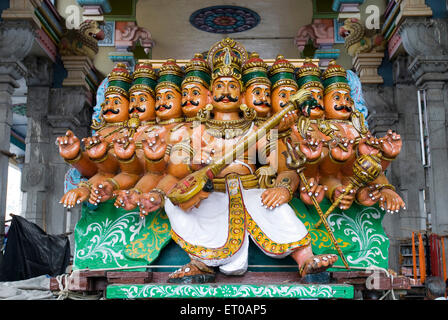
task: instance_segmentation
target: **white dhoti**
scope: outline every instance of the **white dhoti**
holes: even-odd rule
[[[287,203],[272,210],[264,208],[260,197],[265,189],[243,189],[237,175],[227,179],[227,192],[212,192],[207,199],[202,201],[199,207],[186,212],[171,203],[169,199],[166,200],[165,211],[171,223],[173,239],[189,254],[191,258],[199,260],[211,267],[220,267],[220,271],[226,274],[242,274],[247,270],[248,258],[249,236],[265,254],[277,258],[282,258],[288,255],[295,249],[310,244],[310,237],[306,228],[296,215],[293,209]]]

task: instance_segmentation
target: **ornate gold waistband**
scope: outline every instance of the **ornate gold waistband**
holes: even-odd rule
[[[257,188],[259,187],[259,183],[258,178],[256,175],[252,174],[247,174],[249,175],[240,175],[239,177],[241,182],[244,189],[252,189]],[[225,178],[215,178],[214,180],[213,178],[213,183],[214,191],[223,192],[227,191],[226,190],[226,182]]]

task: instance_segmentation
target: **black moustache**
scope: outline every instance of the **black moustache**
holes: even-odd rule
[[[121,110],[107,109],[102,111],[103,115],[105,115],[109,113],[118,114],[120,111]]]
[[[199,102],[198,101],[186,101],[180,105],[183,107],[184,107],[186,106],[188,102],[190,102],[192,105],[197,106],[199,105]]]
[[[162,108],[168,109],[168,110],[172,108],[172,106],[168,105],[158,105],[160,106],[156,106],[155,109],[157,112],[160,108],[164,107]]]
[[[285,102],[280,102],[279,104],[281,108],[282,106],[282,108],[288,104]]]
[[[129,112],[130,113],[132,113],[136,110],[142,113],[146,111],[146,108],[138,107],[134,107],[130,109]]]
[[[271,104],[269,102],[261,101],[257,102],[259,101],[253,101],[253,103],[255,106],[259,106],[264,105],[268,107],[271,107]]]
[[[349,112],[352,112],[352,108],[348,106],[342,105],[341,106],[335,105],[334,108],[335,110],[339,111],[344,109]]]
[[[226,98],[230,99],[228,100],[232,102],[237,102],[239,100],[236,96],[235,98],[233,97],[229,94],[225,95],[221,95],[220,97],[213,97],[213,98],[216,102],[220,102],[221,101],[225,98]]]

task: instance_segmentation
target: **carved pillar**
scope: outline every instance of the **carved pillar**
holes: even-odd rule
[[[6,205],[9,159],[8,155],[10,147],[10,140],[12,120],[12,104],[11,97],[15,88],[19,87],[16,81],[24,77],[26,73],[26,68],[21,62],[24,56],[30,51],[33,41],[33,24],[27,21],[16,21],[4,20],[0,22],[0,178],[0,244],[3,240],[4,228],[4,222]]]
[[[51,192],[47,194],[48,212],[48,221],[53,228],[51,233],[60,233],[73,231],[76,223],[80,217],[80,207],[69,209],[64,208],[59,202],[64,193],[64,177],[70,166],[60,157],[58,149],[54,142],[58,136],[65,135],[66,131],[70,129],[80,138],[90,136],[89,128],[91,116],[91,110],[90,101],[83,92],[82,87],[64,87],[62,88],[55,88],[50,90],[50,97],[48,114],[47,118],[49,131],[49,138],[50,142],[48,156],[48,162],[49,168],[52,174],[50,178]]]
[[[25,218],[46,230],[48,206],[46,196],[49,190],[49,178],[53,175],[48,166],[50,146],[49,128],[46,117],[48,112],[50,87],[52,83],[52,63],[49,59],[34,57],[30,57],[24,60],[28,70],[28,74],[26,78],[28,87],[27,108],[27,128],[25,161],[22,173],[22,190],[25,192],[24,197],[24,214]]]
[[[447,164],[448,160],[448,146],[447,139],[448,133],[446,125],[446,113],[447,109],[446,92],[448,81],[448,21],[442,19],[406,18],[398,30],[402,39],[404,49],[413,58],[408,67],[417,88],[426,91],[426,102],[429,149],[431,160],[430,165],[424,169],[426,186],[427,210],[433,232],[443,234],[448,233],[448,216],[445,211],[448,206],[448,199],[446,195],[448,176]],[[414,98],[418,99],[416,92]]]

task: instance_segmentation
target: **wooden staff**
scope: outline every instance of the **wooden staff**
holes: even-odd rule
[[[285,156],[286,160],[286,164],[289,169],[296,170],[299,176],[302,183],[305,186],[307,194],[311,192],[305,176],[303,173],[305,162],[306,164],[306,157],[300,152],[295,152],[291,144],[291,138],[286,139],[286,145],[288,152],[282,152]],[[324,218],[324,213],[323,213],[317,200],[312,192],[310,198],[311,198],[314,206],[320,217],[324,222],[324,226],[328,233],[330,238],[342,261],[347,270],[349,269],[349,265],[328,223]]]

